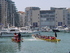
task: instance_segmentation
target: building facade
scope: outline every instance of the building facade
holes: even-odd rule
[[[59,26],[63,26],[66,25],[67,27],[67,20],[66,22],[67,18],[67,9],[65,8],[52,8],[50,9],[55,11],[55,27]]]
[[[3,27],[7,27],[8,23],[10,26],[16,25],[14,26],[18,26],[18,23],[17,23],[19,20],[17,12],[16,7],[13,1],[11,0],[0,0],[0,8],[1,6],[0,11],[1,11],[0,14],[0,19],[1,19],[0,23],[3,24]],[[15,21],[14,22],[14,20],[15,20]]]
[[[68,9],[67,10],[67,26],[70,27],[70,8]]]
[[[7,22],[6,23],[7,19],[7,7],[6,9],[7,5],[7,4],[5,0],[0,0],[0,6],[1,8],[0,9],[1,13],[0,11],[0,16],[1,20],[0,23],[4,25],[2,26],[6,26]]]
[[[51,27],[49,28],[55,27],[55,11],[53,10],[41,10],[40,13],[40,21],[41,19],[40,24],[41,28],[46,26]]]
[[[38,7],[26,7],[25,10],[26,14],[25,18],[26,16],[26,25],[32,25],[34,27],[40,27],[40,8]]]
[[[19,14],[19,19],[20,27],[24,27],[25,25],[25,12],[20,11],[18,12]]]
[[[37,27],[37,26],[41,28],[42,27],[49,26],[47,27],[53,28],[59,26],[64,26],[64,25],[68,26],[69,24],[68,25],[69,21],[68,23],[69,19],[68,17],[70,16],[67,15],[68,13],[66,8],[57,8],[51,7],[51,9],[49,10],[40,10],[40,8],[38,7],[28,7],[25,9],[26,15],[25,17],[27,18],[25,18],[26,22],[25,22],[27,26],[28,24],[29,23],[34,26]]]

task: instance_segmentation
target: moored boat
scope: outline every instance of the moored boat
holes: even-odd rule
[[[6,34],[18,33],[20,32],[19,28],[18,28],[14,26],[6,28],[2,28],[1,33]]]
[[[55,42],[62,41],[60,39],[56,39],[56,37],[50,36],[46,36],[36,35],[32,35],[32,37],[35,37],[33,38],[44,40],[50,42]]]
[[[59,26],[55,27],[57,28],[52,29],[53,32],[69,32],[69,27]]]

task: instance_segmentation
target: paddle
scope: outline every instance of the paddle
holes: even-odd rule
[[[57,33],[55,31],[55,37],[57,37]]]

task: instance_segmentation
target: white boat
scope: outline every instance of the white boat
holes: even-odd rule
[[[68,31],[68,27],[59,26],[55,28],[54,27],[53,32],[64,32]]]
[[[70,33],[70,27],[66,27],[68,28],[65,28],[66,32]]]
[[[48,32],[53,30],[51,29],[47,26],[43,27],[41,29],[42,32]]]
[[[0,32],[3,33],[8,33],[8,31],[9,33],[8,28],[2,28],[2,30]]]
[[[18,28],[13,26],[13,27],[6,28],[2,28],[1,33],[19,33],[20,31]]]
[[[19,33],[20,32],[22,36],[30,36],[35,33],[36,33],[40,32],[35,30],[32,31],[32,30],[28,28],[26,30],[26,27],[16,28],[18,27],[11,27],[7,28],[4,28],[1,30],[2,36],[5,36],[2,34],[6,34],[4,35],[6,36],[14,36],[14,33]],[[12,35],[9,35],[10,34]]]
[[[20,27],[20,33],[25,33],[29,34],[38,33],[40,31],[34,30],[33,30],[28,26],[24,27]]]
[[[8,33],[18,33],[20,32],[19,28],[13,26],[13,27],[8,28],[8,32],[9,31]]]

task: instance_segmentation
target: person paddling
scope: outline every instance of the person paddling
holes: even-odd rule
[[[13,34],[15,35],[14,38],[16,40],[18,40],[18,34],[16,33]]]
[[[22,34],[18,33],[18,39],[21,40],[21,35]]]

